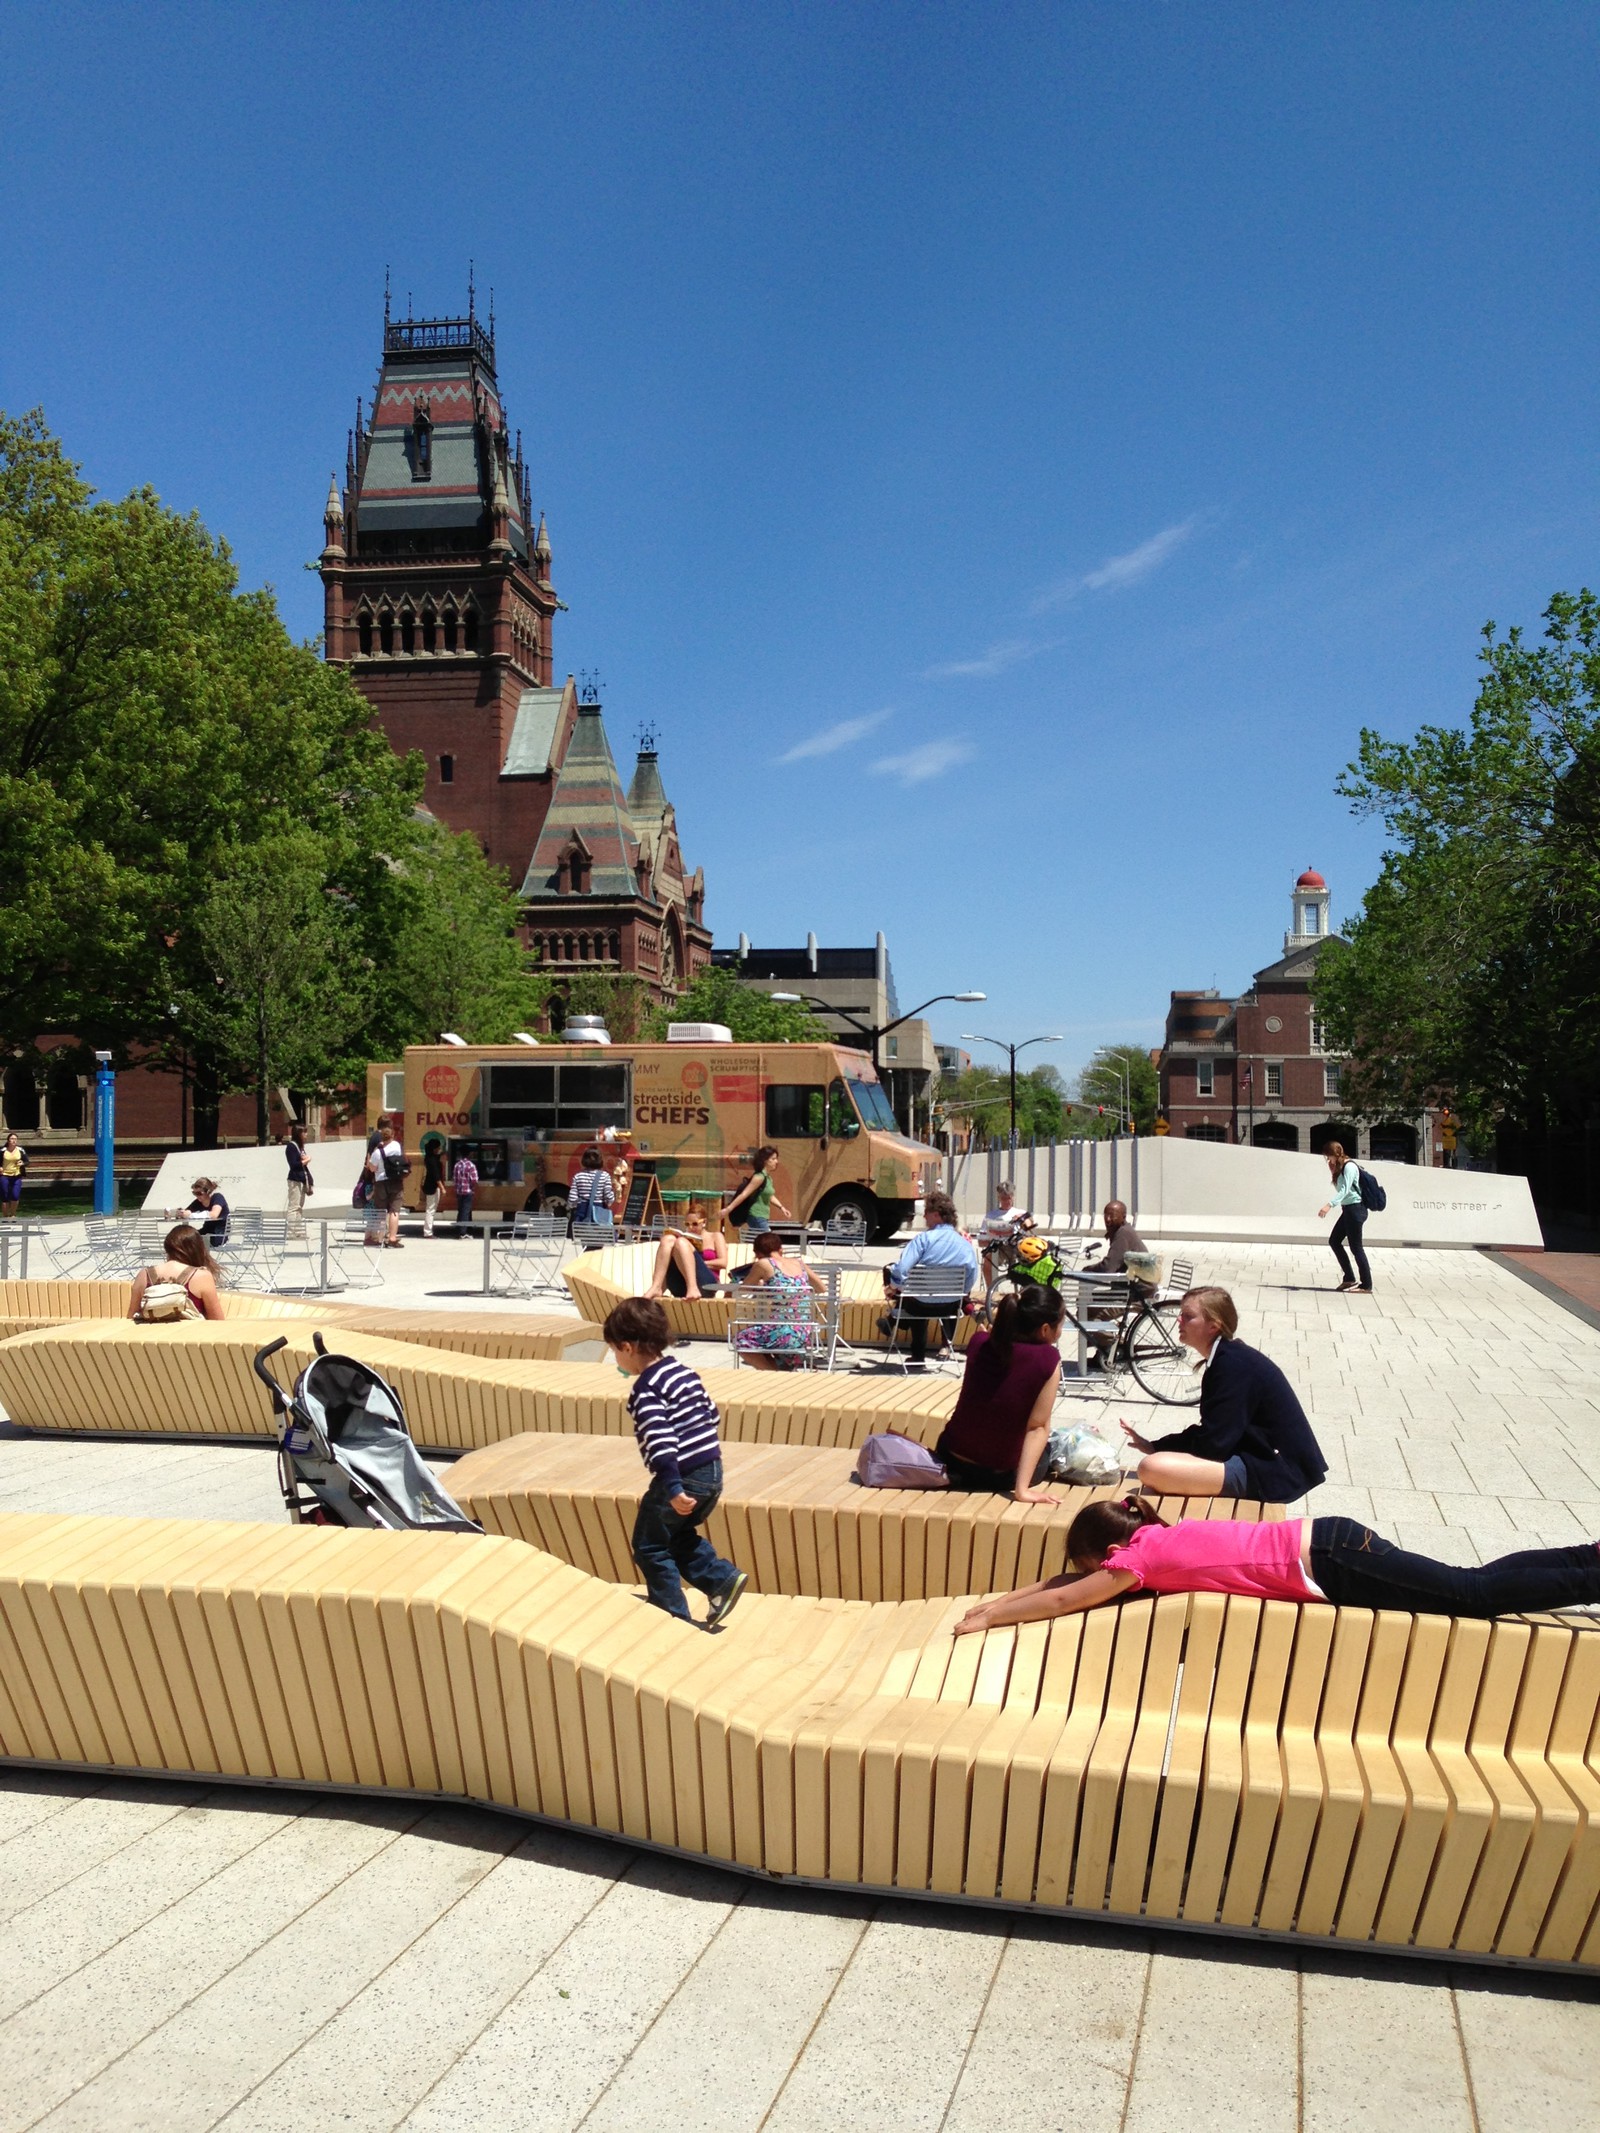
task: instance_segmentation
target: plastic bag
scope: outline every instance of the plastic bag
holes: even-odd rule
[[[1098,1485],[1118,1480],[1123,1473],[1122,1461],[1117,1451],[1092,1428],[1083,1424],[1067,1424],[1052,1429],[1048,1446],[1048,1475],[1051,1480],[1083,1486]]]

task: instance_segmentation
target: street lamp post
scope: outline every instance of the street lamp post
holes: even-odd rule
[[[1064,1040],[1061,1034],[1043,1035],[1016,1044],[975,1033],[962,1033],[962,1040],[987,1042],[1006,1052],[1009,1063],[1009,1092],[1010,1144],[1015,1147],[1017,1135],[1017,1102],[1016,1097],[1017,1077],[1016,1060],[1018,1052],[1038,1043],[1056,1043]]]
[[[930,1006],[948,1001],[970,1004],[985,1001],[986,993],[968,990],[934,996],[913,1009],[879,1025],[865,1023],[851,1012],[814,996],[782,991],[772,992],[766,996],[777,1004],[802,1004],[846,1022],[852,1030],[869,1039],[874,1070],[880,1072],[879,1043],[884,1035],[919,1016]]]

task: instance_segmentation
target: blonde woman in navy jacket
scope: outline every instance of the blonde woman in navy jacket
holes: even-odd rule
[[[1179,1310],[1179,1338],[1200,1357],[1203,1374],[1198,1424],[1150,1443],[1124,1421],[1121,1426],[1131,1445],[1143,1454],[1138,1469],[1139,1486],[1154,1494],[1239,1497],[1288,1504],[1323,1481],[1328,1468],[1305,1412],[1282,1370],[1269,1357],[1237,1339],[1237,1310],[1227,1290],[1202,1286],[1186,1293]]]

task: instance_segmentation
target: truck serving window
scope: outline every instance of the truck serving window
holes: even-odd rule
[[[873,1128],[898,1133],[900,1129],[881,1085],[877,1083],[868,1083],[851,1078],[849,1087],[857,1109],[866,1125]]]
[[[765,1092],[765,1132],[770,1139],[821,1139],[824,1132],[825,1108],[825,1091],[821,1085],[770,1085]]]
[[[515,1129],[531,1134],[562,1129],[584,1132],[610,1125],[626,1128],[630,1121],[630,1068],[626,1063],[542,1065],[492,1061],[483,1067],[485,1126],[493,1130]]]

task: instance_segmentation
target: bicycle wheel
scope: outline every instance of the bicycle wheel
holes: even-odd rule
[[[1193,1354],[1178,1341],[1175,1313],[1163,1313],[1147,1304],[1134,1323],[1127,1340],[1127,1360],[1137,1383],[1157,1403],[1185,1406],[1199,1405],[1202,1383]]]

